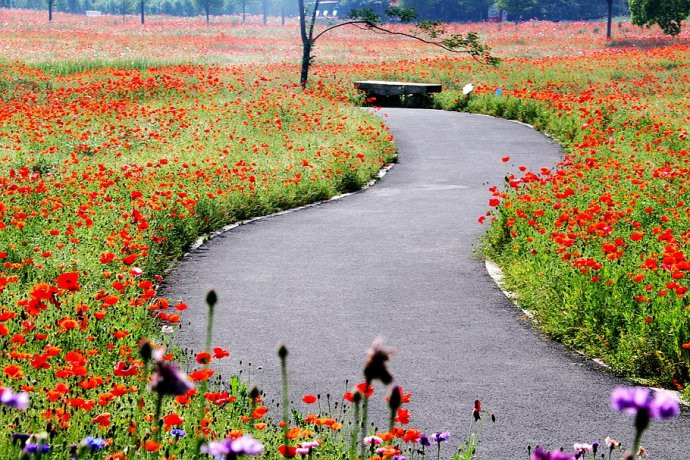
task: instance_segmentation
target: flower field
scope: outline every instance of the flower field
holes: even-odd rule
[[[479,112],[528,122],[558,139],[567,151],[562,163],[507,179],[506,191],[496,187],[478,224],[491,223],[486,241],[487,252],[502,264],[523,305],[534,310],[544,330],[568,344],[605,359],[617,372],[681,390],[690,384],[689,220],[690,34],[671,39],[621,23],[615,41],[606,43],[599,23],[451,26],[459,31],[478,30],[505,62],[496,69],[397,39],[344,29],[318,45],[312,83],[306,92],[298,89],[299,36],[295,25],[262,27],[219,21],[207,28],[199,19],[152,18],[143,29],[133,18],[59,16],[49,25],[42,14],[0,9],[0,260],[0,323],[2,403],[1,458],[52,452],[58,458],[90,458],[92,451],[111,458],[192,458],[198,452],[259,453],[249,434],[262,441],[266,458],[288,455],[301,441],[331,458],[351,443],[342,427],[351,423],[351,409],[329,414],[321,405],[289,426],[277,427],[267,417],[268,408],[236,378],[221,386],[208,363],[228,358],[230,351],[212,345],[185,364],[196,389],[180,378],[178,387],[162,384],[176,375],[170,362],[184,359],[164,332],[177,329],[185,306],[155,296],[167,268],[199,237],[234,221],[277,211],[357,189],[394,158],[393,139],[377,118],[356,108],[363,101],[350,82],[359,78],[441,80],[447,90],[432,101],[438,108]],[[421,433],[407,427],[406,408],[398,408],[395,427],[377,437],[389,445],[376,455],[391,458],[420,440]],[[237,442],[202,446],[200,440],[229,438]],[[476,85],[471,96],[461,94],[464,84]],[[316,402],[305,396],[305,408]],[[42,431],[46,437],[24,437]]]

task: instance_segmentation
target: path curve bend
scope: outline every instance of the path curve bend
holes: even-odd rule
[[[530,326],[489,277],[480,258],[473,252],[484,229],[476,220],[488,207],[489,185],[502,184],[504,175],[522,165],[532,168],[555,165],[563,153],[551,140],[525,125],[489,117],[431,110],[387,109],[382,113],[396,140],[401,160],[376,186],[345,199],[243,225],[221,235],[189,254],[168,278],[163,295],[189,304],[176,340],[185,347],[201,351],[204,342],[206,289],[213,285],[219,296],[214,328],[214,344],[231,350],[234,364],[222,368],[223,375],[238,371],[241,358],[245,376],[250,361],[252,377],[271,398],[280,399],[280,372],[275,352],[278,341],[287,344],[292,399],[300,405],[300,396],[309,393],[332,394],[338,401],[345,390],[345,379],[359,383],[365,354],[375,336],[383,336],[396,351],[390,366],[397,382],[414,395],[411,402],[412,426],[427,432],[451,430],[457,441],[466,434],[475,398],[495,412],[498,423],[486,427],[479,450],[479,458],[526,458],[526,444],[572,448],[573,442],[590,442],[608,436],[631,443],[632,419],[609,409],[608,400],[611,389],[624,383],[585,359],[544,338]],[[690,460],[690,417],[686,411],[679,419],[651,426],[643,441],[653,459]],[[382,396],[372,399],[373,412],[384,413]],[[505,155],[512,158],[506,165],[500,161]],[[382,424],[385,417],[373,418]]]

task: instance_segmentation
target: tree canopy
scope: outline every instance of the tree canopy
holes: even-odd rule
[[[681,30],[682,21],[686,19],[690,14],[690,0],[629,0],[631,19],[632,23],[636,25],[649,27],[656,23],[667,35],[678,35]]]
[[[447,22],[465,22],[486,20],[489,8],[494,4],[494,0],[400,0],[397,6],[414,8],[420,20],[437,20]],[[534,7],[522,9],[522,19],[573,20],[604,18],[608,12],[605,0],[535,0]],[[86,10],[97,10],[111,14],[134,13],[138,12],[139,0],[54,0],[56,12],[82,13]],[[165,14],[177,16],[196,16],[205,13],[203,0],[145,0],[146,14]],[[263,0],[221,0],[210,8],[211,14],[240,14],[244,2],[247,14],[258,15],[263,14]],[[339,17],[345,18],[350,10],[368,8],[385,18],[385,12],[391,5],[391,0],[340,0],[337,8]],[[286,16],[296,16],[298,12],[297,2],[292,0],[268,0],[268,15],[279,16],[284,6]],[[0,7],[9,7],[45,9],[47,0],[0,0]],[[613,0],[613,16],[628,15],[628,9],[626,0]],[[511,20],[518,19],[510,16]],[[506,0],[512,2],[517,0]]]

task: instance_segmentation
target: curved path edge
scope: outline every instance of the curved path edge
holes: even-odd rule
[[[232,365],[223,360],[218,368],[223,375],[241,369],[265,390],[267,403],[280,399],[280,372],[274,346],[281,341],[287,345],[292,400],[298,403],[302,394],[322,392],[338,400],[347,387],[359,381],[366,351],[374,337],[383,336],[397,351],[389,366],[398,383],[412,393],[411,425],[426,432],[450,430],[457,444],[467,431],[473,401],[478,398],[497,415],[498,423],[487,426],[479,449],[479,458],[523,458],[527,444],[570,448],[574,442],[589,442],[610,436],[630,444],[633,433],[630,417],[610,411],[608,397],[614,386],[627,383],[592,362],[541,336],[511,303],[486,272],[484,260],[476,256],[475,246],[484,229],[475,220],[487,210],[490,185],[503,183],[503,176],[523,164],[531,169],[554,164],[562,157],[559,146],[523,124],[482,116],[429,110],[387,109],[381,113],[396,139],[400,162],[376,186],[342,199],[262,218],[220,234],[188,254],[169,275],[163,289],[165,296],[188,303],[177,342],[196,351],[204,347],[205,313],[204,297],[209,284],[218,292],[213,343],[233,352]],[[690,459],[690,417],[686,410],[678,419],[652,425],[642,441],[654,459]],[[385,427],[385,400],[376,394],[371,403],[374,423]],[[507,166],[500,161],[505,155],[512,158]]]

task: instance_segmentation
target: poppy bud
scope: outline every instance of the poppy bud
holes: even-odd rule
[[[150,341],[146,341],[141,345],[140,350],[140,354],[144,363],[145,364],[146,364],[151,360],[152,356],[152,347]]]
[[[393,387],[393,388],[389,397],[388,403],[390,408],[392,412],[396,412],[401,405],[402,400],[401,395],[401,388],[397,385]]]
[[[285,360],[288,354],[288,351],[284,344],[280,344],[278,351],[278,356],[279,356],[281,360]]]
[[[259,397],[260,396],[260,392],[257,386],[253,386],[250,391],[249,394],[249,396],[254,403],[256,403],[256,401]]]
[[[388,370],[385,363],[389,360],[391,354],[392,354],[391,350],[383,348],[383,339],[377,338],[373,343],[368,355],[364,370],[364,374],[367,384],[377,379],[386,385],[390,384],[393,380],[393,377]]]
[[[213,310],[213,308],[217,302],[217,296],[216,291],[212,289],[208,291],[206,298],[206,302],[209,307],[209,309]]]

